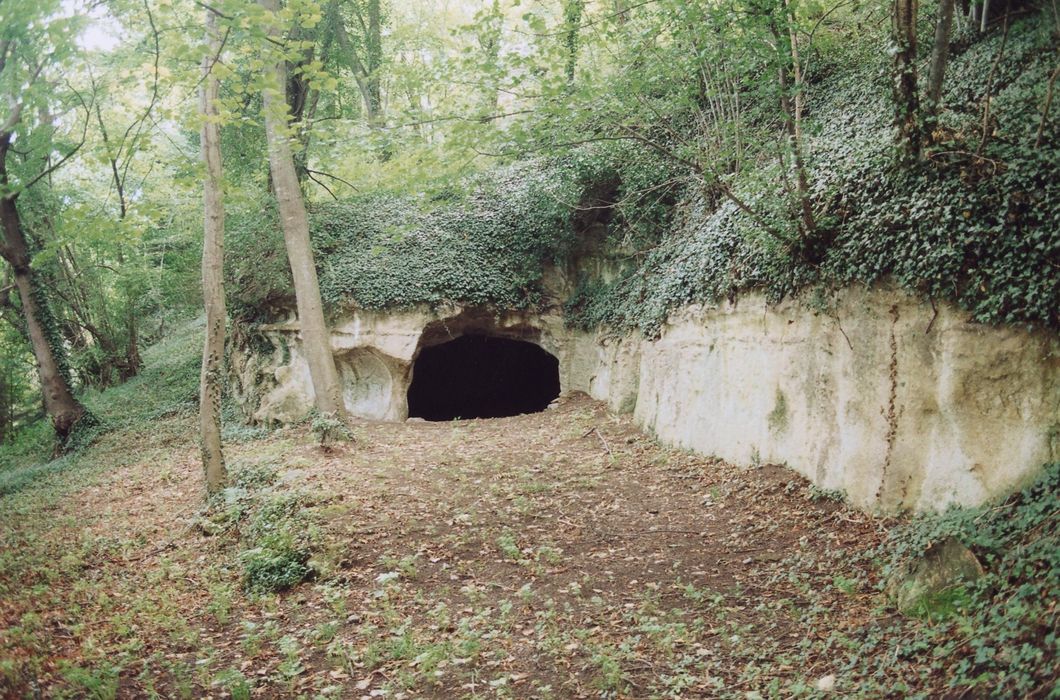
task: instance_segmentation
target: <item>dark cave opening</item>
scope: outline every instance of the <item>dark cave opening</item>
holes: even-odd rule
[[[496,418],[543,411],[560,393],[558,359],[535,344],[523,341],[480,335],[464,335],[454,340],[423,349],[414,365],[413,380],[408,392],[409,416],[432,421],[479,418]]]

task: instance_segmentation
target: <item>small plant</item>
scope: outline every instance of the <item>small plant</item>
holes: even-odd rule
[[[233,591],[232,586],[226,583],[212,583],[208,585],[208,589],[210,596],[210,600],[206,607],[207,612],[213,615],[217,622],[222,625],[226,624],[230,617],[232,606]]]
[[[853,595],[857,590],[857,581],[837,574],[838,575],[833,576],[833,584],[836,588],[838,590],[847,595]]]
[[[301,648],[296,639],[290,636],[284,636],[278,641],[277,645],[284,658],[277,670],[283,678],[289,681],[294,679],[305,671],[301,658]]]
[[[119,670],[116,666],[105,664],[96,669],[87,669],[73,665],[65,666],[61,671],[64,680],[79,691],[79,697],[85,697],[94,700],[110,700],[117,697],[118,688]]]
[[[595,651],[590,660],[596,671],[595,684],[601,692],[601,697],[614,697],[625,690],[628,685],[625,678],[625,672],[622,666],[623,650],[608,646],[602,646]]]
[[[252,693],[252,689],[250,684],[239,670],[232,668],[223,671],[216,676],[214,680],[214,684],[219,685],[225,689],[229,694],[232,700],[250,700]]]
[[[296,546],[294,539],[288,532],[282,532],[263,538],[259,545],[240,554],[239,559],[244,569],[243,582],[244,590],[257,594],[283,591],[290,588],[308,578],[311,572],[307,565],[308,553]]]
[[[828,489],[821,488],[815,485],[811,484],[809,488],[809,501],[816,503],[827,502],[844,503],[846,499],[846,495],[842,490]]]
[[[320,413],[315,411],[311,415],[311,431],[318,437],[320,447],[325,450],[329,449],[329,444],[338,441],[350,441],[354,438],[351,429],[334,413]]]
[[[278,477],[278,465],[274,462],[267,461],[255,462],[247,462],[239,461],[232,465],[230,469],[232,476],[232,486],[249,490],[260,489],[275,483]]]
[[[238,556],[243,569],[243,586],[246,591],[258,594],[276,592],[288,589],[309,578],[313,572],[308,565],[310,554],[310,538],[312,531],[306,529],[303,515],[304,499],[298,495],[277,495],[263,501],[243,530],[243,535],[250,547]]]
[[[517,561],[523,558],[522,553],[517,543],[514,535],[510,532],[506,531],[496,538],[496,543],[497,547],[506,558]]]

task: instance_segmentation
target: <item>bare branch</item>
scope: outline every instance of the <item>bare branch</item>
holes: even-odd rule
[[[305,171],[308,178],[321,187],[332,197],[334,201],[338,201],[338,198],[335,194],[329,187],[314,176],[314,171],[312,171],[307,168]]]
[[[198,91],[203,82],[211,75],[214,68],[220,61],[221,54],[222,54],[230,34],[231,28],[227,26],[223,35],[217,51],[212,59],[208,68],[200,77],[185,99],[189,98]]]
[[[306,173],[312,175],[320,175],[331,179],[346,185],[358,193],[359,189],[351,183],[341,178],[326,172],[305,168]],[[322,184],[317,181],[322,186]]]
[[[1034,147],[1039,148],[1041,144],[1045,127],[1048,121],[1049,114],[1053,97],[1055,84],[1060,73],[1060,66],[1059,64],[1052,74],[1048,83],[1047,91],[1041,119],[1036,135]]]

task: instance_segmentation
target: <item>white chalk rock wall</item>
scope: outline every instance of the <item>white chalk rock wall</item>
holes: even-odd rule
[[[741,463],[785,463],[823,488],[842,490],[855,505],[883,510],[940,508],[950,503],[975,504],[1022,484],[1045,462],[1060,459],[1060,343],[1054,335],[965,323],[961,312],[939,304],[937,316],[930,305],[896,292],[851,290],[833,315],[816,314],[794,301],[770,308],[756,295],[712,310],[688,309],[672,318],[659,341],[643,344],[635,417],[664,441]]]
[[[794,300],[771,307],[755,293],[716,308],[687,308],[672,316],[658,340],[567,330],[560,314],[497,313],[459,307],[389,313],[353,312],[334,327],[333,346],[345,382],[347,404],[353,414],[370,419],[403,420],[407,415],[406,395],[418,350],[469,332],[533,341],[558,357],[563,391],[584,391],[620,412],[632,412],[637,422],[664,442],[743,464],[784,463],[821,487],[844,491],[851,502],[869,510],[936,509],[951,503],[975,504],[1023,485],[1045,462],[1060,459],[1060,339],[1054,334],[966,323],[962,312],[944,304],[931,305],[892,289],[848,289],[836,309],[821,314]],[[253,352],[238,344],[233,354],[236,388],[250,420],[287,422],[299,419],[313,402],[308,372],[297,346],[297,324],[290,322],[261,328],[273,349]]]

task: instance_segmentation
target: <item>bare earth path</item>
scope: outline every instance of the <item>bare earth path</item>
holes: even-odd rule
[[[796,683],[809,687],[836,671],[832,657],[795,659],[806,640],[865,623],[879,600],[861,554],[880,537],[880,523],[831,501],[786,468],[769,466],[745,470],[662,446],[594,401],[575,395],[545,413],[488,421],[357,425],[354,440],[324,452],[304,428],[228,446],[230,467],[244,489],[234,493],[225,518],[206,523],[199,517],[200,475],[187,417],[174,417],[169,428],[108,438],[97,449],[114,456],[115,464],[94,474],[89,486],[60,498],[41,498],[1,517],[3,544],[35,553],[2,561],[0,680],[15,698],[38,689],[45,695],[89,696],[94,683],[120,697],[353,697],[425,698],[766,697]],[[314,578],[278,595],[248,596],[241,589],[241,552],[247,549],[255,511],[282,509],[309,547]]]

